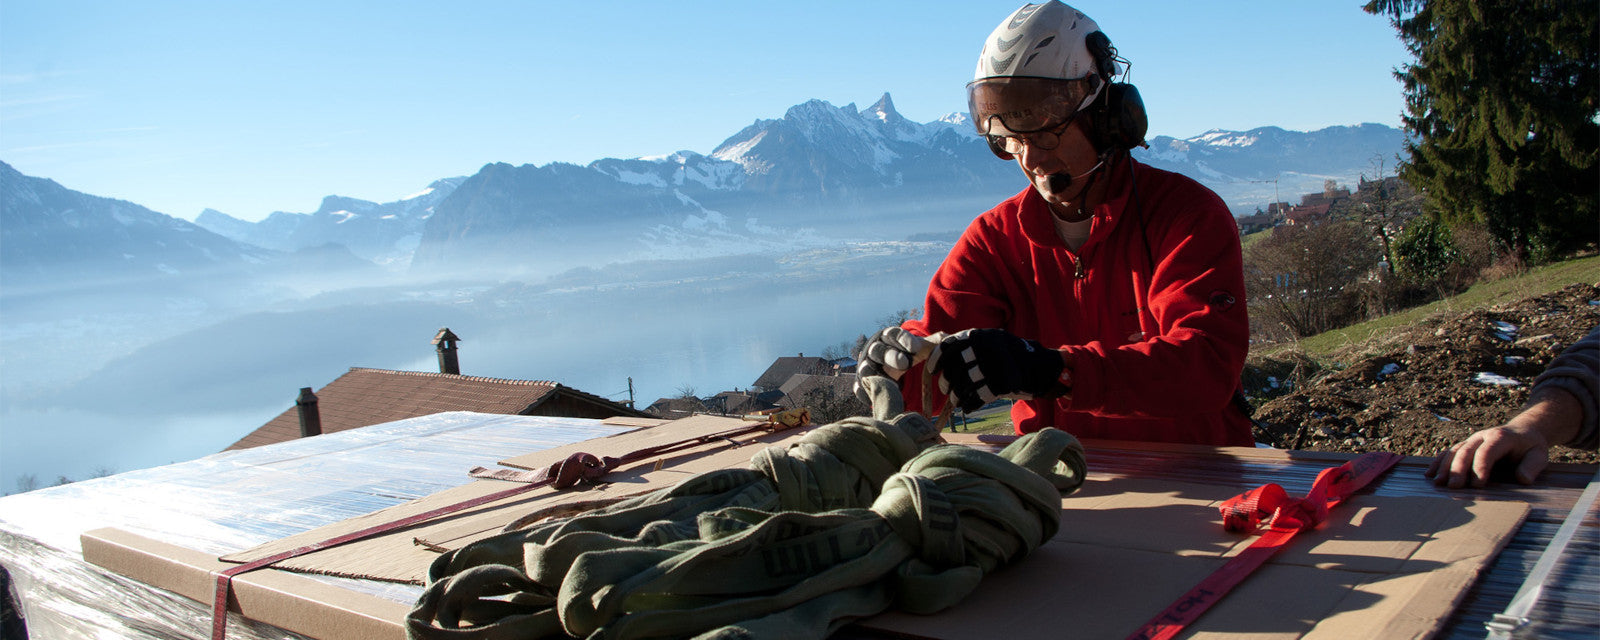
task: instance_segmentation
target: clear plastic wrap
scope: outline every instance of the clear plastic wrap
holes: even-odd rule
[[[80,533],[110,526],[219,556],[415,499],[472,481],[466,470],[518,455],[631,430],[586,419],[449,412],[249,449],[225,452],[186,462],[136,471],[0,498],[0,563],[9,573],[31,638],[123,638],[134,639],[209,638],[210,606],[104,571],[82,560]],[[404,603],[413,602],[422,590],[420,586],[322,576],[308,576],[354,591]],[[295,634],[230,616],[230,639],[301,638]]]

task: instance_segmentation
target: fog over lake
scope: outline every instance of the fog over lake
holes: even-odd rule
[[[354,366],[437,372],[437,358],[430,340],[441,326],[461,336],[459,358],[464,375],[551,381],[623,402],[631,379],[639,408],[691,386],[700,397],[750,385],[776,357],[820,353],[876,329],[891,313],[920,306],[928,280],[949,242],[897,242],[815,249],[781,256],[746,256],[576,269],[554,276],[501,281],[487,277],[428,283],[346,283],[321,291],[252,284],[226,290],[151,291],[128,285],[0,296],[0,492],[15,491],[18,477],[33,475],[41,485],[181,461],[216,453],[290,407],[301,387],[321,388]]]

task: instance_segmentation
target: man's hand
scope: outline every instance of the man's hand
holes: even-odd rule
[[[857,397],[870,406],[872,402],[870,394],[861,381],[870,376],[882,376],[898,381],[917,361],[919,356],[924,357],[932,346],[928,340],[896,326],[882,329],[869,340],[858,355],[856,384],[854,390]]]
[[[1044,347],[1036,341],[1020,338],[1002,329],[971,329],[945,337],[940,343],[940,353],[937,363],[941,392],[954,393],[958,404],[963,411],[972,411],[1000,397],[1027,398],[1059,397],[1068,391],[1059,379],[1065,366],[1060,352]]]
[[[1437,485],[1455,489],[1470,485],[1478,489],[1486,485],[1495,466],[1503,461],[1515,465],[1515,479],[1522,484],[1532,484],[1547,465],[1551,443],[1568,444],[1577,434],[1583,410],[1575,396],[1563,389],[1535,389],[1526,405],[1503,425],[1474,433],[1465,440],[1439,453],[1424,473]]]
[[[929,341],[899,327],[895,326],[883,329],[873,336],[863,348],[858,360],[857,371],[858,377],[864,377],[868,375],[881,375],[897,380],[914,365],[918,354],[930,348]]]
[[[1518,483],[1531,485],[1548,462],[1549,444],[1537,430],[1521,428],[1508,424],[1476,432],[1463,441],[1441,452],[1430,464],[1424,474],[1437,485],[1457,489],[1470,484],[1476,488],[1484,487],[1497,463],[1504,459],[1516,463],[1515,476]]]

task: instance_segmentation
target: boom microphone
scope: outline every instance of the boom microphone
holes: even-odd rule
[[[1096,165],[1086,172],[1076,176],[1066,173],[1059,173],[1051,174],[1046,177],[1046,183],[1048,188],[1052,193],[1061,194],[1071,187],[1075,180],[1086,177],[1094,173],[1098,170],[1106,163],[1103,157]]]
[[[1046,179],[1048,189],[1053,193],[1059,194],[1065,192],[1072,184],[1074,180],[1070,174],[1060,173],[1048,175]]]

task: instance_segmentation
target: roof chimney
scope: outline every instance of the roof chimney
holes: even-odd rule
[[[460,369],[458,360],[456,342],[461,339],[454,334],[447,327],[440,329],[430,343],[435,344],[438,355],[440,373],[455,375],[460,375]]]
[[[310,386],[300,389],[300,394],[295,403],[300,423],[301,437],[308,437],[322,434],[320,419],[320,415],[317,398]]]

